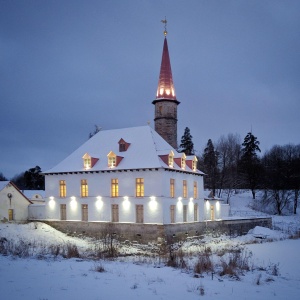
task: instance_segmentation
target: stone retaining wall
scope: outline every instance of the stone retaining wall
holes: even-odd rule
[[[45,223],[67,234],[75,236],[87,236],[97,238],[102,238],[108,234],[111,234],[121,241],[129,240],[141,243],[146,243],[150,242],[159,243],[165,240],[169,242],[175,242],[179,240],[183,240],[189,237],[200,236],[210,233],[214,235],[225,234],[232,236],[242,235],[247,233],[251,229],[257,226],[272,228],[272,218],[250,218],[248,219],[243,219],[225,220],[190,223],[166,224],[167,225],[151,224],[119,223],[90,222],[68,221],[42,221]]]

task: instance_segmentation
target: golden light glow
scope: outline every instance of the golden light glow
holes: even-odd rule
[[[160,88],[160,95],[163,95],[164,91],[164,89],[162,88]]]
[[[116,167],[116,154],[113,152],[111,150],[107,156],[108,158],[108,167],[112,168]]]
[[[169,167],[173,168],[174,164],[174,153],[171,149],[171,151],[168,156],[168,163]]]
[[[144,197],[144,179],[142,178],[136,178],[136,197]]]
[[[172,89],[172,96],[174,97],[175,96],[175,92],[173,88]]]
[[[117,178],[113,178],[112,180],[111,178],[111,197],[118,197],[119,195],[118,180]]]
[[[181,158],[181,168],[184,169],[185,169],[186,165],[186,156],[183,152],[183,154]]]
[[[81,197],[88,197],[88,184],[86,179],[82,179],[81,182]]]
[[[186,198],[188,197],[187,182],[187,180],[183,180],[183,197]]]
[[[192,170],[195,171],[197,170],[197,162],[198,160],[196,156],[194,156],[194,158],[192,162]]]
[[[83,157],[82,156],[83,160],[84,169],[90,169],[91,167],[91,156],[87,153],[85,153]]]
[[[166,94],[169,95],[170,95],[170,89],[166,89]]]
[[[171,178],[170,181],[170,197],[173,198],[175,197],[175,179]]]

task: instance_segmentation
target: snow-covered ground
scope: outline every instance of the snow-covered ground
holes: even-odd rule
[[[135,255],[123,257],[113,260],[98,260],[74,258],[67,259],[49,254],[49,247],[58,246],[62,248],[68,244],[77,245],[80,254],[87,256],[92,253],[97,245],[91,240],[70,237],[42,223],[33,223],[21,225],[13,224],[0,224],[0,251],[3,243],[21,241],[30,246],[26,258],[0,255],[0,299],[87,299],[144,299],[199,299],[199,297],[215,299],[299,299],[300,291],[300,239],[287,239],[288,233],[286,227],[295,231],[299,230],[300,216],[296,215],[291,217],[278,217],[274,218],[284,232],[257,227],[244,236],[231,239],[225,236],[215,237],[208,236],[200,241],[194,240],[189,240],[181,246],[182,250],[190,254],[184,258],[186,265],[191,269],[175,269],[164,265],[160,259],[152,254],[146,255]],[[218,263],[227,255],[221,256],[224,249],[242,249],[247,258],[251,270],[240,273],[238,277],[220,276],[217,270]],[[216,267],[215,274],[209,272],[195,277],[191,267],[198,258],[197,254],[204,249],[210,249],[212,254],[212,260]],[[251,197],[249,193],[243,193],[231,198],[232,211],[234,215],[253,214],[260,214],[249,207]],[[137,246],[122,245],[119,250],[123,253],[140,254],[144,252]],[[101,266],[106,272],[96,272]]]

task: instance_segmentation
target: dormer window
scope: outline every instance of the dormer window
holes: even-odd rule
[[[117,159],[116,154],[111,151],[108,155],[108,166],[109,168],[113,168],[117,166],[116,165]]]
[[[186,166],[186,156],[184,153],[181,158],[181,169],[183,169],[184,170]]]
[[[195,171],[197,170],[197,161],[198,161],[196,156],[194,156],[194,159],[192,161],[192,170]]]
[[[84,169],[90,169],[91,167],[91,157],[87,152],[83,157],[83,161]]]
[[[86,154],[82,157],[83,161],[83,167],[86,171],[87,170],[91,168],[96,164],[99,159],[97,158],[91,157],[88,153],[84,153]]]
[[[168,166],[172,168],[173,168],[174,164],[174,154],[172,150],[168,156]]]
[[[125,149],[126,145],[124,143],[120,143],[119,146],[119,152],[123,152],[127,150],[125,150],[126,148]]]
[[[130,143],[128,143],[123,139],[121,138],[118,143],[119,143],[119,152],[123,152],[127,151],[128,147],[129,149]]]
[[[117,167],[123,158],[124,157],[118,156],[112,151],[111,150],[107,156],[108,158],[108,166],[109,168],[113,168]]]

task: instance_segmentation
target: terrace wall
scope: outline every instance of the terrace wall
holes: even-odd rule
[[[70,221],[42,221],[45,223],[67,234],[74,236],[87,236],[95,238],[102,238],[108,234],[113,234],[118,240],[123,241],[127,240],[132,241],[136,241],[140,243],[146,243],[150,242],[159,243],[163,241],[174,242],[185,239],[189,237],[200,237],[206,234],[212,234],[216,236],[222,234],[226,234],[232,236],[236,236],[245,234],[251,229],[257,226],[272,228],[272,218],[249,218],[247,219],[233,219],[203,222],[171,224],[162,225],[158,224],[145,224],[123,223],[92,222]]]

